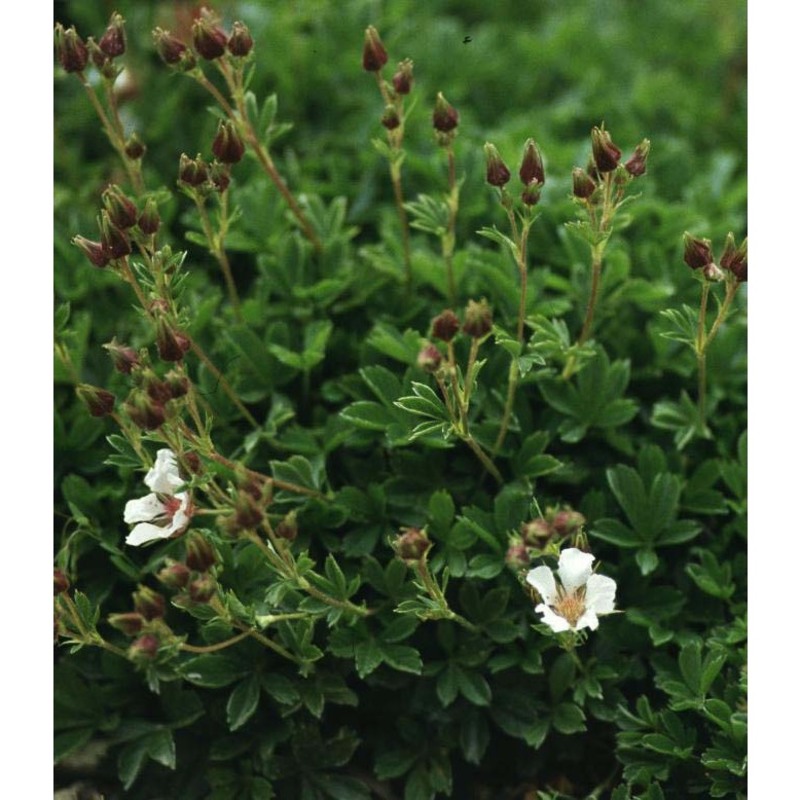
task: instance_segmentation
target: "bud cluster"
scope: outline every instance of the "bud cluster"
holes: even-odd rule
[[[728,233],[725,243],[725,247],[718,266],[715,262],[710,240],[696,237],[686,232],[683,237],[684,243],[684,262],[693,270],[700,270],[705,280],[715,282],[730,280],[738,284],[747,281],[747,238],[737,247],[733,233]]]
[[[568,538],[578,536],[587,519],[580,513],[566,506],[565,508],[547,508],[544,517],[541,516],[524,523],[520,526],[519,533],[512,536],[505,556],[506,564],[512,569],[517,571],[527,567],[533,558],[539,555],[551,541],[558,543]]]
[[[432,119],[436,139],[439,146],[446,147],[451,144],[456,134],[456,130],[459,123],[459,113],[445,98],[443,94],[439,92],[436,97]]]
[[[530,138],[525,142],[519,173],[519,177],[524,187],[521,196],[522,202],[527,206],[534,206],[539,202],[541,189],[545,182],[544,168],[541,153],[534,139]],[[504,192],[504,188],[511,178],[511,173],[508,167],[501,157],[496,147],[488,142],[483,146],[486,157],[486,180],[489,185],[494,186]]]
[[[431,548],[431,543],[425,531],[414,527],[401,528],[401,532],[392,542],[392,546],[395,552],[396,556],[406,564],[412,566],[426,558],[426,553]]]
[[[448,345],[454,340],[460,331],[477,340],[483,339],[491,330],[493,322],[491,309],[485,299],[478,302],[469,300],[464,312],[464,324],[460,323],[458,316],[450,309],[446,309],[434,318],[431,323],[431,337]],[[443,366],[453,369],[455,365],[450,360],[453,355],[452,349],[448,347],[448,356],[446,362],[441,351],[437,345],[428,342],[421,348],[417,358],[417,365],[426,372],[435,373]]]

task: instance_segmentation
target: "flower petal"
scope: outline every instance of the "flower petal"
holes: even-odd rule
[[[588,627],[592,630],[596,630],[599,624],[599,622],[596,612],[590,608],[587,608],[578,620],[575,627],[575,630],[580,630],[585,627]]]
[[[539,566],[527,572],[526,581],[533,586],[546,604],[552,604],[556,602],[558,595],[554,576],[552,570],[546,566]]]
[[[178,510],[176,511],[168,528],[171,534],[182,532],[188,525],[192,514],[190,507],[190,498],[188,493],[179,493],[174,497],[181,500],[181,504]]]
[[[161,500],[154,494],[150,494],[144,497],[127,501],[124,512],[124,522],[129,523],[146,522],[151,521],[165,515],[166,510]]]
[[[607,614],[613,612],[615,603],[616,583],[614,580],[606,576],[592,574],[586,582],[586,588],[585,601],[587,609],[591,609],[597,614]]]
[[[570,630],[570,625],[568,621],[554,612],[548,605],[540,604],[535,607],[535,611],[543,615],[541,621],[549,626],[554,632],[558,633]]]
[[[126,538],[126,544],[137,546],[148,542],[170,537],[170,532],[169,528],[160,527],[147,522],[141,522],[134,527]]]
[[[172,495],[185,482],[180,476],[176,456],[170,449],[162,449],[157,452],[156,461],[145,477],[144,482],[153,492]]]
[[[584,585],[591,574],[591,565],[595,557],[576,548],[567,548],[561,552],[559,559],[558,573],[562,584],[565,590],[570,593]]]

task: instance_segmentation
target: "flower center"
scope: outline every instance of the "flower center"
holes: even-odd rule
[[[577,622],[585,611],[584,592],[582,586],[573,593],[567,593],[563,588],[559,588],[559,597],[553,607],[554,611],[569,622],[572,627],[576,626]]]
[[[162,499],[162,501],[166,517],[170,520],[174,517],[175,513],[181,508],[181,500],[173,496],[167,496]]]

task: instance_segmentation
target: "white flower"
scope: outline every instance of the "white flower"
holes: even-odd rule
[[[559,558],[558,571],[560,585],[557,585],[553,572],[548,566],[539,566],[529,571],[526,577],[527,582],[533,586],[544,601],[535,607],[535,611],[542,614],[542,621],[551,627],[554,632],[577,631],[587,627],[595,631],[599,624],[598,615],[608,614],[614,611],[616,583],[612,578],[591,573],[594,556],[575,548],[569,548],[562,551]]]
[[[129,545],[140,545],[155,540],[168,538],[183,531],[187,526],[192,515],[191,498],[187,492],[175,492],[185,482],[180,476],[176,456],[171,450],[163,449],[158,451],[155,464],[148,472],[143,481],[153,492],[144,497],[127,502],[124,513],[124,522],[129,523],[137,523],[125,540]]]

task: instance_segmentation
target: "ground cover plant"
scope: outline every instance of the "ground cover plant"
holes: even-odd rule
[[[746,215],[744,5],[738,2],[545,4],[297,2],[270,4],[61,4],[56,8],[55,318],[55,783],[81,797],[363,800],[745,797],[746,790]]]

